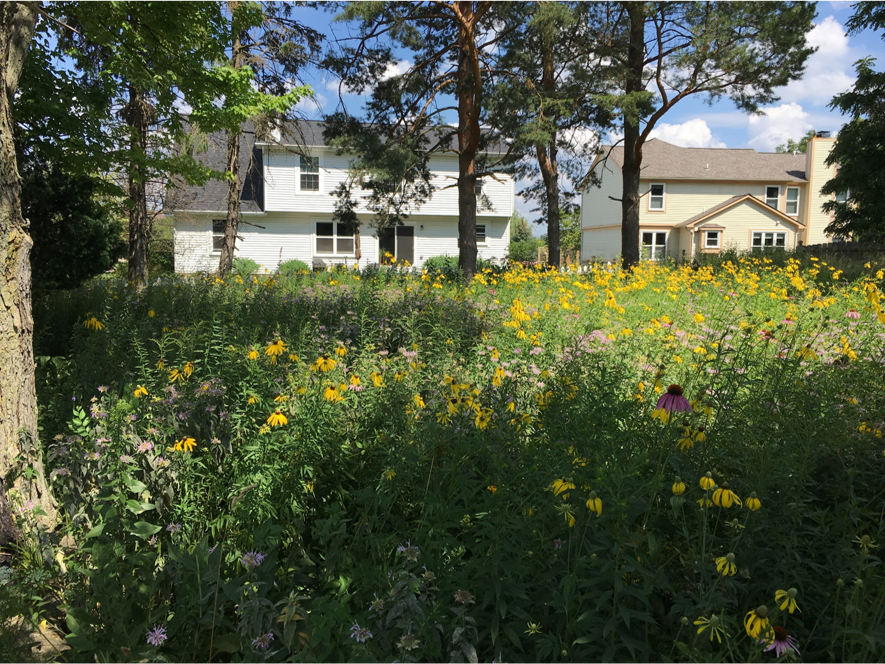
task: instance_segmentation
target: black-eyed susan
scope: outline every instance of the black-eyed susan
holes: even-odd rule
[[[704,476],[700,478],[699,483],[701,487],[706,491],[713,489],[715,485],[715,481],[713,480],[711,472],[707,472]]]
[[[752,511],[758,511],[761,507],[761,501],[757,496],[756,492],[752,492],[750,496],[746,499],[746,507]]]
[[[677,476],[672,486],[672,491],[674,495],[679,496],[685,493],[686,489],[687,489],[686,485],[682,482],[681,478]]]
[[[601,516],[602,508],[602,501],[597,495],[595,491],[591,491],[588,499],[586,503],[586,507],[592,512],[596,513],[598,517]]]
[[[700,634],[709,628],[710,632],[709,635],[712,642],[714,636],[720,644],[722,641],[722,636],[729,636],[725,631],[720,618],[713,613],[709,619],[703,616],[694,621],[694,624],[698,626],[697,634]]]
[[[196,446],[196,442],[194,438],[190,437],[184,437],[178,441],[177,441],[173,449],[176,451],[193,452]]]
[[[134,392],[134,396],[138,398],[149,395],[148,394],[148,392],[144,386],[138,385]]]
[[[749,636],[754,639],[758,639],[762,638],[768,640],[772,632],[769,620],[767,616],[768,610],[765,605],[761,605],[751,610],[746,615],[743,622],[746,631]]]
[[[725,508],[730,508],[734,505],[742,506],[742,502],[738,496],[734,492],[729,489],[729,485],[726,481],[721,486],[713,492],[712,499],[715,505]]]
[[[716,568],[718,572],[724,576],[732,576],[736,573],[737,569],[735,561],[735,556],[733,553],[729,553],[725,556],[723,556],[716,559]]]
[[[288,421],[284,414],[280,410],[276,410],[268,417],[267,424],[271,426],[276,427],[285,425]]]
[[[285,352],[286,348],[286,344],[282,340],[278,339],[266,346],[265,350],[265,354],[270,357],[275,361],[277,357],[281,356]]]
[[[787,590],[777,590],[775,594],[775,599],[779,604],[779,608],[781,611],[788,610],[790,614],[797,610],[801,611],[798,607],[796,600],[798,593],[797,588],[791,588]]]
[[[323,395],[325,400],[330,402],[335,403],[343,401],[343,398],[338,390],[336,386],[327,386],[324,391]]]

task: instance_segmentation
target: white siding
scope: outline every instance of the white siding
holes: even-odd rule
[[[316,254],[316,222],[332,222],[331,213],[276,213],[245,218],[239,229],[236,256],[255,260],[263,271],[274,272],[281,262],[297,258],[309,265],[354,264],[354,257],[321,255]],[[219,253],[211,253],[212,240],[211,225],[213,215],[176,215],[174,227],[176,272],[182,273],[203,271],[212,272],[218,268]],[[457,236],[457,217],[417,217],[407,219],[406,224],[415,227],[415,264],[420,267],[426,259],[441,255],[458,255]],[[483,259],[498,261],[506,257],[510,236],[509,217],[481,218],[480,223],[486,226],[487,243],[479,246],[479,254]],[[378,241],[376,231],[367,225],[361,228],[361,266],[378,263]]]
[[[582,230],[581,261],[588,261],[594,258],[598,260],[612,260],[621,254],[621,227],[598,229],[591,228]]]
[[[334,190],[346,180],[349,158],[329,150],[314,149],[311,154],[319,159],[320,173],[320,189],[316,192],[300,192],[300,156],[293,152],[278,148],[273,149],[265,148],[264,158],[265,168],[265,199],[267,212],[294,212],[306,210],[332,213],[335,205]],[[433,174],[432,184],[437,188],[430,200],[410,214],[416,215],[458,215],[458,198],[457,187],[458,167],[457,156],[435,156],[430,159],[430,167]],[[513,211],[514,184],[511,175],[499,175],[496,179],[489,177],[484,178],[483,189],[491,204],[491,209],[479,207],[477,212],[479,217],[510,216]],[[355,188],[354,192],[357,199],[366,197],[367,193]]]
[[[607,226],[621,223],[622,211],[620,200],[623,183],[621,172],[613,160],[609,160],[604,166],[601,162],[596,169],[596,173],[601,178],[600,187],[590,186],[582,194],[581,222],[582,228],[587,228],[599,226]]]

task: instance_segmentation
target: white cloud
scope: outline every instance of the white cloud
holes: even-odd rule
[[[790,103],[768,108],[763,110],[763,115],[749,116],[749,123],[748,130],[752,137],[748,142],[750,146],[759,151],[773,151],[777,145],[786,143],[788,139],[798,140],[813,126],[809,121],[809,115],[798,103]]]
[[[834,95],[848,90],[854,84],[853,63],[859,56],[850,46],[848,37],[843,26],[832,16],[828,16],[811,30],[806,37],[808,44],[819,49],[808,58],[805,71],[801,79],[790,83],[777,92],[783,99],[790,102],[807,101],[814,105],[827,105]]]
[[[294,108],[302,114],[309,117],[315,115],[318,117],[322,115],[324,107],[328,100],[326,96],[318,92],[314,92],[313,97],[304,97],[296,103]]]
[[[409,60],[403,60],[398,62],[387,64],[385,71],[381,74],[380,80],[387,80],[395,76],[400,76],[406,73],[413,65]],[[353,90],[346,86],[341,86],[341,81],[337,78],[325,79],[325,88],[338,94],[340,86],[342,94],[354,94]],[[365,92],[369,96],[374,86],[370,85]]]
[[[714,137],[705,120],[696,118],[680,124],[672,124],[662,123],[656,126],[650,134],[648,138],[658,138],[666,142],[682,147],[696,147],[725,148],[726,144]]]

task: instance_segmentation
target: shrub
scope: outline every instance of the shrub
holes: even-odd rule
[[[278,268],[278,273],[283,276],[292,276],[307,272],[307,273],[311,272],[311,268],[304,262],[297,259],[291,259],[280,264]]]
[[[259,264],[255,261],[251,259],[242,257],[235,257],[232,261],[232,273],[237,275],[246,276],[258,272],[260,268]]]

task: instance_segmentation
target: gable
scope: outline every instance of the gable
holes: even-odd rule
[[[715,206],[676,225],[676,227],[695,228],[711,223],[727,225],[730,220],[733,224],[739,218],[742,223],[754,221],[765,223],[765,227],[783,226],[795,229],[801,229],[805,226],[795,217],[789,216],[769,206],[749,193],[742,196],[735,196]]]

